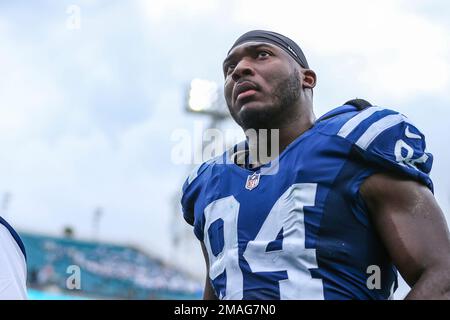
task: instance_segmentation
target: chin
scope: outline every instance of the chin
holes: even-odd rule
[[[250,102],[243,103],[241,107],[239,112],[244,112],[248,110],[263,110],[268,108],[270,107],[266,105],[259,101],[248,101]]]
[[[255,129],[259,129],[270,128],[273,120],[278,112],[273,108],[259,104],[255,103],[248,103],[243,106],[238,113],[238,117],[241,125],[243,128],[248,129],[252,128]]]

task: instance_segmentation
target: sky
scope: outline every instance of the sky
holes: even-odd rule
[[[270,29],[284,34],[295,40],[304,50],[310,66],[319,77],[314,96],[315,111],[318,116],[352,98],[359,97],[404,113],[427,136],[427,148],[435,157],[431,176],[435,185],[435,195],[448,220],[450,216],[450,181],[447,166],[450,161],[448,142],[450,135],[450,4],[444,0],[420,1],[381,0],[307,1],[262,0],[236,1],[193,0],[109,1],[0,1],[0,72],[0,194],[1,214],[18,230],[60,235],[64,226],[71,226],[79,238],[132,244],[199,275],[204,271],[202,254],[190,228],[182,220],[178,203],[180,187],[192,166],[173,162],[174,132],[192,132],[190,139],[193,149],[199,144],[194,134],[195,128],[208,125],[208,118],[184,112],[186,87],[194,77],[223,83],[221,64],[230,46],[239,35],[251,29]],[[98,231],[93,228],[93,213],[98,208],[103,209]],[[239,129],[230,121],[224,121],[219,127],[231,130],[239,137]],[[174,234],[183,234],[182,245],[175,248],[172,241]]]

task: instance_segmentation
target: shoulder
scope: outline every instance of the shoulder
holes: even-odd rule
[[[428,175],[431,170],[433,157],[427,150],[425,136],[419,128],[406,116],[388,107],[372,106],[360,109],[347,105],[343,105],[329,112],[330,116],[318,121],[323,121],[322,128],[322,133],[337,137],[346,141],[351,145],[351,155],[357,155],[368,163],[399,172],[406,173],[411,177],[424,182],[432,189]]]
[[[358,113],[343,123],[336,135],[345,139],[354,144],[362,149],[366,150],[370,148],[371,144],[375,142],[379,137],[392,138],[398,137],[423,139],[424,137],[417,127],[404,115],[396,111],[389,108],[374,106],[358,112]]]
[[[391,127],[404,122],[411,123],[407,117],[392,109],[387,107],[377,106],[368,106],[364,108],[358,108],[354,106],[345,104],[333,109],[318,119],[318,123],[324,128],[320,131],[329,135],[336,135],[360,146],[364,146],[363,141],[367,140],[371,133],[373,137]]]
[[[208,180],[208,173],[211,173],[211,168],[218,164],[223,163],[223,161],[225,154],[218,156],[195,166],[190,172],[187,176],[183,185],[183,193],[188,189],[193,186],[201,184],[203,180]]]
[[[26,252],[25,247],[19,235],[13,228],[9,223],[0,216],[0,233],[6,234],[14,239],[15,242],[23,255],[23,256],[26,260]],[[2,238],[5,239],[5,237]]]
[[[221,162],[223,158],[223,155],[221,155],[196,166],[192,169],[186,178],[182,188],[182,193],[181,202],[184,218],[191,226],[194,222],[194,207],[195,203],[205,187],[206,183],[210,180],[212,173],[212,169],[216,164]]]
[[[397,138],[406,140],[415,145],[419,142],[424,142],[425,136],[411,120],[406,116],[388,107],[376,106],[372,106],[361,109],[348,105],[344,105],[334,109],[321,117],[318,121],[322,127],[322,132],[329,135],[334,135],[344,139],[358,147],[364,150],[370,149],[372,145],[376,145]]]
[[[203,164],[197,165],[191,170],[187,176],[183,185],[183,194],[194,182],[195,181],[200,180],[203,174],[209,166],[209,162],[204,162]]]

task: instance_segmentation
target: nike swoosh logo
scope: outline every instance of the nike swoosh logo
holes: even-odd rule
[[[405,133],[406,137],[414,139],[421,139],[421,136],[414,133],[410,132],[409,127],[408,125],[405,130]]]

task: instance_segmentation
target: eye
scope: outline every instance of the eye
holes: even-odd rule
[[[233,71],[236,65],[234,64],[230,64],[232,63],[228,64],[229,65],[225,66],[224,71],[224,73],[228,74]]]
[[[270,53],[267,51],[259,51],[258,54],[258,58],[266,58],[270,56]]]

